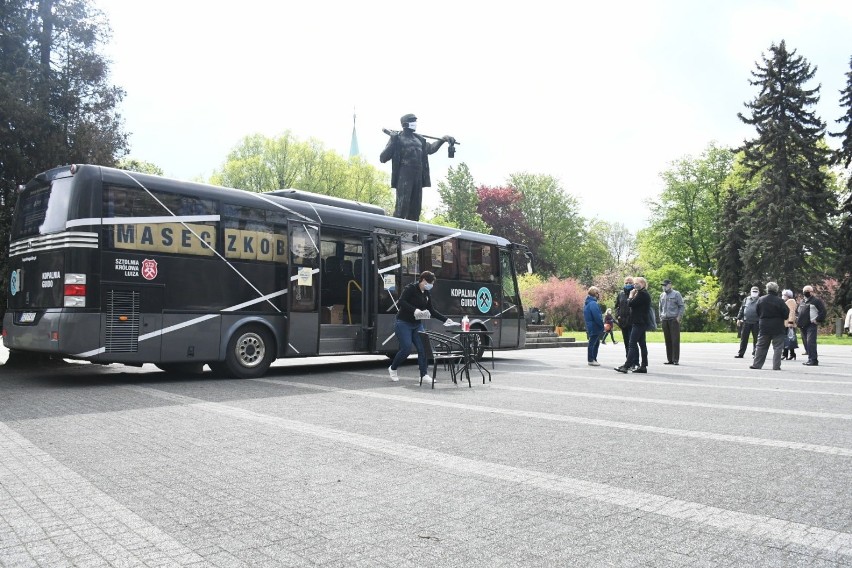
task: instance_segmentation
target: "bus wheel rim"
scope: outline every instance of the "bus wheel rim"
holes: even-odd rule
[[[241,364],[246,367],[255,367],[261,364],[264,358],[265,352],[265,345],[261,337],[254,333],[247,333],[240,337],[236,344],[236,355]]]

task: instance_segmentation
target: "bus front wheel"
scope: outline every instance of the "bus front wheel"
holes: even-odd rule
[[[260,325],[250,325],[239,329],[229,340],[225,362],[227,368],[231,375],[240,378],[258,378],[265,374],[275,357],[275,347],[271,333]]]

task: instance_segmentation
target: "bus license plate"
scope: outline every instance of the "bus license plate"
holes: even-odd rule
[[[30,323],[34,322],[36,316],[36,312],[24,312],[23,314],[22,312],[19,322],[22,323]]]

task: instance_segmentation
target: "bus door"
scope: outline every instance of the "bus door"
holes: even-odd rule
[[[289,301],[289,310],[286,355],[316,355],[319,350],[319,336],[320,318],[319,309],[320,275],[320,230],[319,226],[292,219],[289,222],[289,287],[288,291]]]
[[[501,285],[501,330],[498,347],[505,348],[513,348],[522,347],[525,341],[525,322],[522,311],[512,255],[509,250],[500,248],[499,252]]]
[[[401,240],[399,236],[386,234],[374,233],[372,241],[373,267],[373,273],[374,292],[370,295],[375,298],[372,341],[372,352],[394,352],[398,350],[398,343],[394,333],[395,320],[398,309],[397,303],[402,290],[402,275]]]

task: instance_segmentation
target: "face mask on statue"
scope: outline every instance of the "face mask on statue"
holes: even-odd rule
[[[408,128],[412,131],[416,131],[417,123],[415,122],[409,122],[408,124]]]
[[[433,288],[433,284],[431,283],[425,283],[424,288],[427,291],[431,290]]]

